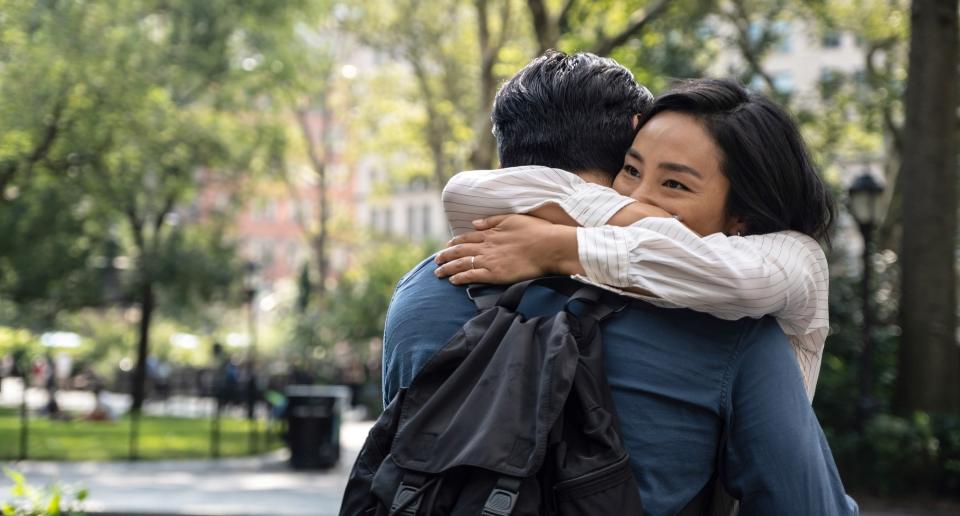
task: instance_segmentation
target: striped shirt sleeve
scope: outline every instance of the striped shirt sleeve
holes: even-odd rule
[[[728,237],[720,233],[701,237],[676,220],[664,218],[646,218],[628,227],[578,228],[578,253],[588,281],[623,288],[636,288],[651,293],[653,297],[636,296],[662,306],[686,307],[726,319],[773,315],[791,340],[811,398],[818,376],[823,347],[829,328],[828,305],[828,273],[825,255],[817,242],[808,236],[792,231],[742,237]]]
[[[458,235],[472,230],[472,221],[478,218],[511,213],[528,213],[550,203],[556,203],[582,227],[592,227],[604,224],[619,210],[635,201],[631,198],[620,195],[610,188],[585,181],[573,173],[558,169],[538,166],[526,166],[491,170],[480,170],[461,172],[450,179],[443,191],[442,197],[448,221],[454,234]]]
[[[451,179],[443,190],[443,201],[449,223],[455,235],[472,230],[472,219],[507,213],[528,213],[551,202],[556,203],[578,223],[578,252],[587,275],[578,279],[662,306],[690,308],[727,319],[773,315],[791,340],[811,399],[817,381],[824,344],[829,328],[827,301],[828,277],[825,256],[815,240],[799,233],[789,232],[731,238],[721,234],[701,237],[674,219],[646,218],[626,228],[603,226],[615,213],[633,201],[608,188],[584,181],[573,173],[537,165],[502,169],[461,172]],[[654,296],[640,296],[615,287],[643,289]]]

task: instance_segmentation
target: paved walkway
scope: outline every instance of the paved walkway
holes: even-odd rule
[[[88,488],[90,497],[84,508],[93,513],[104,512],[112,514],[156,514],[257,516],[278,515],[336,515],[350,468],[372,423],[368,422],[345,422],[341,431],[343,455],[339,464],[329,471],[294,471],[288,467],[286,450],[258,457],[214,460],[144,462],[97,462],[67,463],[28,461],[17,464],[4,463],[24,473],[30,485],[41,486],[56,481],[66,485]],[[7,499],[12,484],[6,477],[0,480],[0,500]]]
[[[295,471],[288,468],[286,450],[257,457],[213,460],[138,462],[89,462],[75,463],[28,461],[20,463],[0,463],[24,473],[30,485],[41,486],[57,481],[64,485],[87,488],[91,496],[84,507],[92,514],[131,515],[215,515],[238,516],[304,515],[321,516],[336,515],[349,470],[373,422],[347,421],[341,428],[342,457],[339,465],[327,471]],[[934,516],[960,514],[956,503],[891,503],[858,497],[864,516]],[[151,403],[144,406],[147,412],[204,417],[211,409],[205,400],[175,398],[163,403]],[[75,411],[88,410],[94,401],[89,393],[63,391],[57,395],[60,405]],[[9,378],[0,395],[0,405],[18,405],[21,393],[18,380],[14,385]],[[27,394],[30,407],[40,408],[46,401],[46,393],[39,389],[30,389]],[[0,480],[0,501],[8,499],[12,481],[3,476]],[[113,401],[119,411],[128,403],[127,397],[117,394]]]

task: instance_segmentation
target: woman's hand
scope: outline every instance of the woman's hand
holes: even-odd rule
[[[501,215],[473,222],[476,231],[455,237],[448,243],[449,247],[438,254],[435,260],[440,266],[435,272],[438,277],[449,277],[452,284],[486,283],[499,284],[509,284],[550,274],[575,274],[582,273],[577,251],[576,228],[568,226],[556,225],[535,217],[524,215]]]

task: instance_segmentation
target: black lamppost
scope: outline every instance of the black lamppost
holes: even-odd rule
[[[258,283],[258,266],[256,262],[248,261],[245,265],[243,281],[245,298],[248,309],[248,330],[249,340],[248,345],[246,399],[247,405],[247,415],[249,427],[249,449],[251,453],[256,452],[257,435],[255,410],[257,397],[256,365],[256,348],[257,344],[256,323],[256,299]]]
[[[884,187],[874,178],[868,168],[855,179],[848,189],[848,209],[858,224],[863,240],[863,272],[861,289],[862,303],[862,348],[860,356],[859,393],[857,412],[857,426],[862,430],[867,420],[875,408],[876,402],[873,396],[873,358],[872,327],[872,310],[870,304],[872,233],[880,218],[880,200]]]
[[[224,362],[224,354],[223,347],[220,343],[214,342],[212,351],[214,359],[214,368],[212,386],[215,399],[214,412],[211,428],[211,454],[214,459],[219,458],[220,454],[220,419],[226,395],[226,368]]]

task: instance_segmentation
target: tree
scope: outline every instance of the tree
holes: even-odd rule
[[[591,29],[592,44],[578,49],[604,56],[608,55],[621,46],[640,36],[654,20],[666,13],[671,4],[671,0],[652,0],[637,6],[638,2],[579,2],[575,0],[565,0],[557,12],[553,13],[545,0],[527,0],[533,30],[539,47],[537,54],[541,54],[549,49],[559,49],[565,36],[577,31],[578,26]],[[610,32],[602,20],[618,27]],[[616,11],[616,15],[610,16],[609,10]]]
[[[167,287],[171,296],[208,298],[229,280],[231,246],[222,239],[196,238],[188,225],[199,223],[181,212],[193,201],[201,171],[222,177],[269,168],[285,144],[271,111],[253,108],[276,84],[285,83],[296,70],[295,25],[310,22],[315,4],[307,0],[284,2],[247,2],[241,5],[229,0],[108,1],[42,2],[30,7],[6,1],[0,23],[0,37],[5,42],[0,57],[5,73],[0,79],[0,109],[9,116],[0,117],[0,172],[3,176],[5,204],[17,203],[17,210],[34,206],[76,212],[74,221],[53,211],[63,222],[45,228],[57,232],[65,248],[85,246],[68,267],[88,269],[99,243],[111,242],[120,246],[120,254],[131,257],[130,285],[140,309],[133,408],[137,412],[142,404],[151,325],[160,292]],[[220,273],[191,277],[207,257],[220,260]],[[60,206],[40,205],[40,188],[50,188]],[[182,268],[187,262],[195,267],[192,272]],[[7,259],[6,264],[24,263]]]
[[[902,412],[921,410],[955,413],[960,410],[960,349],[957,345],[956,284],[957,192],[957,157],[958,59],[960,50],[957,1],[953,0],[913,0],[911,11],[909,70],[905,100],[904,148],[911,150],[902,156],[903,225],[911,230],[903,232],[901,251],[901,323],[900,370],[895,399],[896,407]]]
[[[356,261],[339,279],[331,294],[314,305],[315,309],[296,314],[287,340],[289,353],[305,362],[313,362],[320,357],[329,357],[338,343],[347,343],[354,358],[366,363],[377,358],[371,355],[371,341],[382,337],[386,314],[397,280],[429,252],[429,247],[393,242],[382,242],[375,245],[371,245],[361,252]],[[326,364],[317,364],[319,371],[330,367],[334,364],[327,359]],[[332,381],[333,371],[326,371]]]
[[[413,143],[425,151],[432,163],[419,165],[405,175],[427,177],[436,187],[441,187],[452,174],[463,167],[469,154],[469,144],[474,138],[473,127],[477,126],[478,113],[489,108],[480,106],[478,95],[479,74],[477,24],[474,17],[480,6],[469,6],[458,0],[404,0],[400,1],[364,0],[356,4],[343,19],[343,27],[363,44],[406,65],[404,76],[412,78],[413,91],[397,90],[398,80],[391,81],[392,95],[402,98],[412,98],[421,112],[412,114],[410,122],[421,135]],[[412,152],[420,149],[404,148],[405,160],[413,161]],[[386,115],[381,111],[376,113],[378,120]],[[455,26],[462,30],[449,30]]]

